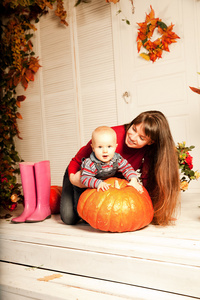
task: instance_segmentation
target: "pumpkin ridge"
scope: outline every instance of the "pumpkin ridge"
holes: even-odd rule
[[[88,213],[87,215],[87,219],[89,223],[92,227],[97,228],[96,225],[96,219],[98,218],[96,218],[99,208],[99,206],[100,208],[103,201],[103,199],[99,199],[99,194],[94,200],[94,196],[95,195],[91,194],[91,199],[89,199],[89,205],[87,213]],[[95,210],[92,209],[92,208],[95,204],[93,200],[98,201],[98,209],[96,204]],[[95,191],[94,192],[95,194]]]
[[[83,217],[84,221],[88,216],[88,212],[89,208],[88,202],[89,200],[89,204],[92,200],[91,197],[95,191],[91,190],[93,189],[87,189],[90,191],[89,195],[86,196],[88,197],[82,198],[81,197],[82,201],[80,201],[82,202],[78,201],[78,205],[77,210],[79,214],[79,210],[80,210],[80,213],[81,211],[80,215],[82,219]],[[80,205],[79,202],[82,204],[81,205],[80,209],[79,208]]]
[[[143,221],[141,217],[141,222],[140,227],[142,228],[146,226],[146,218],[147,220],[146,213],[146,209],[143,209],[147,207],[147,203],[146,198],[142,199],[144,198],[138,197],[139,199],[141,210],[141,214],[145,216],[145,220],[144,218]]]
[[[140,195],[138,191],[137,196],[137,201],[139,202],[139,206],[140,210],[139,209],[140,215],[141,216],[145,216],[145,218],[144,219],[140,217],[140,222],[138,226],[138,228],[143,228],[145,226],[146,222],[146,210],[145,212],[144,207],[146,203],[146,201],[145,200],[147,199],[144,199],[141,197],[141,193]]]
[[[128,194],[126,197],[127,200],[126,201],[128,205],[129,209],[129,213],[128,213],[127,217],[129,220],[129,216],[132,215],[131,205],[130,200],[131,198]],[[126,226],[126,231],[130,231],[132,227],[132,222],[129,222],[129,224],[127,228]],[[125,200],[124,198],[123,202]],[[132,217],[131,220],[133,219]]]
[[[146,226],[150,223],[149,212],[148,214],[146,213],[150,211],[148,210],[152,210],[152,207],[149,206],[149,202],[147,198],[147,194],[146,193],[142,194],[141,195],[138,191],[137,196],[137,200],[139,203],[138,208],[139,208],[138,212],[140,213],[140,223],[138,224],[138,228],[142,228]],[[143,219],[142,217],[143,215]]]
[[[152,221],[154,213],[154,211],[151,199],[148,193],[147,192],[146,190],[143,196],[145,201],[143,202],[145,202],[146,210],[151,211],[152,211],[152,213],[150,216],[149,213],[147,217],[146,215],[146,219],[148,224]]]
[[[133,191],[129,190],[128,193],[130,196],[131,201],[134,207],[131,207],[132,214],[134,217],[132,219],[132,227],[131,225],[132,230],[136,230],[140,228],[142,228],[143,223],[141,221],[144,219],[140,216],[144,217],[144,211],[142,215],[141,210],[141,198],[139,193],[136,189],[132,188],[135,190]],[[131,197],[131,195],[134,192],[134,201]],[[139,205],[138,203],[139,201]],[[143,201],[142,202],[143,204]]]
[[[130,225],[130,229],[131,231],[134,225],[134,217],[133,219],[134,214],[135,204],[131,196],[132,194],[132,192],[129,192],[128,195],[129,202],[130,208],[130,214],[132,215]]]
[[[137,208],[137,198],[133,200],[133,192],[135,198],[138,192],[134,187],[130,186],[126,186],[125,188],[127,188],[126,191],[126,196],[127,200],[130,210],[128,215],[127,217],[132,221],[129,221],[130,224],[126,226],[126,231],[130,231],[138,229],[135,225],[135,215],[137,215],[137,211],[134,210]]]
[[[114,200],[112,204],[112,207],[109,214],[109,224],[108,228],[111,229],[111,215],[113,211],[113,208],[115,204],[116,200],[116,198],[113,198]],[[109,231],[110,231],[110,230],[109,229]]]
[[[120,204],[120,208],[117,210],[120,211],[120,214],[117,215],[117,217],[116,219],[115,216],[116,214],[114,210],[113,208],[111,212],[110,215],[110,231],[113,232],[121,232],[121,218],[122,220],[121,215],[121,210],[123,202],[123,200],[121,200]],[[116,229],[113,229],[113,221],[111,224],[111,220],[114,220],[117,219],[118,222],[116,226],[116,223],[114,223],[114,228]],[[118,201],[117,196],[114,200],[114,202],[112,208],[115,206],[117,201]],[[120,190],[119,188],[118,191]]]
[[[102,198],[99,205],[98,206],[97,212],[96,213],[95,224],[94,228],[102,230],[100,227],[102,226],[99,227],[98,223],[99,217],[98,216],[101,209],[104,201],[105,199],[106,198]]]
[[[148,207],[148,203],[146,197],[142,198],[141,196],[139,200],[140,201],[141,209],[141,214],[145,216],[146,217],[142,220],[141,225],[142,228],[148,225],[146,224],[150,222],[147,222],[147,218],[148,220],[146,213],[146,211]]]
[[[107,224],[107,228],[106,230],[105,226],[103,226],[105,223],[105,221],[103,225],[102,226],[101,222],[99,226],[100,215],[101,210],[105,210],[104,203],[105,201],[106,203],[107,196],[109,196],[110,192],[109,190],[114,188],[112,187],[110,187],[108,191],[106,191],[102,192],[107,194],[106,195],[102,200],[101,203],[102,201],[101,207],[100,205],[96,216],[96,227],[97,225],[96,229],[97,228],[104,231],[109,231],[110,225],[110,220],[107,216],[106,219],[107,223],[109,221],[109,225]],[[109,216],[110,217],[111,210],[110,209]],[[112,207],[113,209],[113,205],[112,203]]]

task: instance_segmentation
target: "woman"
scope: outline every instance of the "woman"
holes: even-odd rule
[[[167,119],[160,111],[146,111],[137,116],[131,123],[124,125],[113,127],[117,135],[117,141],[118,145],[116,151],[118,153],[129,162],[135,170],[140,169],[141,175],[141,181],[148,191],[152,200],[155,212],[153,222],[154,224],[167,225],[172,221],[173,216],[178,204],[178,198],[180,190],[180,186],[178,164],[177,154]],[[83,158],[89,157],[92,151],[91,144],[91,140],[86,146],[82,147],[71,161],[64,175],[60,211],[62,221],[69,225],[76,224],[80,218],[79,217],[76,208],[81,193],[85,190],[85,186],[80,182],[80,168]]]

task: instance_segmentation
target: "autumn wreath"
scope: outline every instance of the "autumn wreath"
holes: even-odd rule
[[[161,58],[163,50],[169,52],[169,45],[176,42],[175,40],[181,37],[179,37],[179,36],[172,31],[174,25],[172,24],[168,26],[160,19],[159,18],[155,18],[155,13],[151,6],[150,5],[151,10],[149,14],[147,15],[146,13],[146,17],[145,22],[141,23],[137,23],[139,26],[137,40],[137,44],[138,54],[140,51],[142,46],[143,47],[147,50],[147,53],[141,53],[140,56],[147,60],[151,60],[155,62],[157,58]],[[156,28],[157,28],[158,32],[161,36],[154,41],[151,41],[151,38]]]

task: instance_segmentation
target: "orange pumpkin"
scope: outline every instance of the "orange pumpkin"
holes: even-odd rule
[[[54,214],[58,214],[60,211],[60,202],[62,190],[62,187],[58,186],[51,186],[50,193],[50,205],[51,213]]]
[[[119,232],[134,231],[147,226],[152,221],[154,213],[152,202],[147,190],[143,187],[144,192],[140,193],[134,188],[127,185],[128,182],[124,179],[114,178],[110,178],[105,181],[111,185],[108,191],[98,191],[95,189],[88,189],[81,194],[78,203],[77,210],[81,218],[90,224],[94,228],[104,231]],[[117,182],[119,187],[115,187]]]

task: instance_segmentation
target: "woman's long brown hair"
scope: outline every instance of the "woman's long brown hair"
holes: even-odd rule
[[[172,223],[174,215],[178,206],[179,202],[180,184],[178,164],[178,160],[175,146],[167,119],[160,111],[146,111],[137,116],[131,123],[126,125],[126,131],[133,125],[143,124],[145,135],[151,138],[154,143],[149,148],[149,157],[150,162],[147,186],[146,187],[151,197],[155,212],[153,222],[154,224],[165,225]]]

